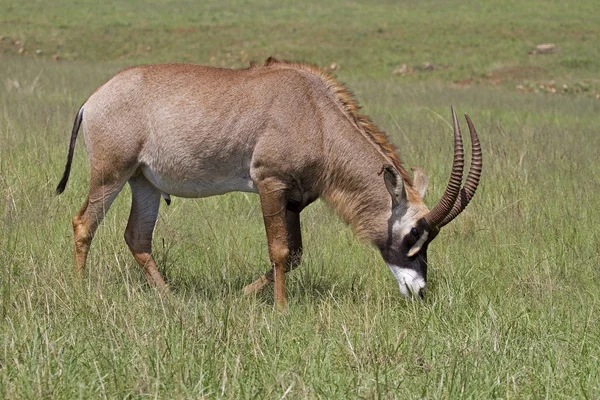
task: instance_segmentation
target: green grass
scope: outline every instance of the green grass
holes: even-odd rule
[[[312,2],[300,7],[279,7],[268,2],[208,3],[200,7],[194,2],[112,2],[0,2],[0,188],[0,398],[282,398],[600,398],[600,233],[600,163],[600,101],[595,98],[600,61],[598,5],[592,0],[569,5],[558,2],[434,2],[370,3]],[[72,276],[72,236],[70,220],[86,196],[88,170],[83,144],[78,142],[73,171],[65,194],[55,197],[54,189],[62,174],[73,117],[87,96],[121,67],[142,62],[181,60],[235,66],[272,55],[326,64],[339,63],[339,75],[358,96],[366,112],[388,132],[408,166],[422,165],[430,178],[428,205],[439,199],[447,178],[451,157],[449,104],[472,116],[484,145],[484,175],[473,204],[430,245],[429,293],[424,303],[402,299],[395,281],[374,249],[359,243],[328,207],[318,201],[302,214],[305,260],[287,279],[289,310],[284,316],[273,312],[272,290],[251,298],[242,297],[239,290],[268,267],[266,243],[257,196],[234,194],[199,200],[175,199],[170,207],[162,205],[154,242],[156,258],[171,284],[171,293],[163,297],[147,286],[123,239],[130,199],[127,189],[116,200],[94,240],[83,283]],[[400,64],[418,65],[426,60],[448,68],[402,76],[390,74]],[[553,94],[533,89],[550,80],[571,85],[586,83],[590,89]],[[543,42],[556,42],[560,53],[530,57],[526,51]],[[22,41],[25,50],[20,55],[13,41]],[[517,83],[533,88],[530,92],[515,89]]]
[[[33,54],[40,49],[39,59],[57,55],[62,59],[104,63],[110,60],[122,66],[134,63],[180,60],[230,66],[247,65],[248,60],[262,61],[271,55],[327,65],[336,61],[343,77],[388,76],[398,65],[418,66],[427,61],[434,65],[434,71],[417,73],[397,80],[452,80],[456,82],[546,80],[562,78],[568,83],[575,80],[593,80],[597,89],[600,48],[594,45],[600,38],[600,7],[591,0],[578,1],[576,5],[559,1],[522,2],[513,0],[495,1],[419,1],[385,2],[304,1],[295,5],[283,5],[269,0],[228,2],[214,1],[175,1],[149,2],[136,0],[120,3],[79,0],[14,2],[3,0],[3,12],[0,16],[1,35],[0,48],[4,54]],[[531,56],[527,52],[542,43],[556,43],[559,54]]]

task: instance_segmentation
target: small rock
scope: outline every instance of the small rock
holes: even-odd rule
[[[18,51],[19,54],[23,54],[25,50],[23,47],[20,47]]]
[[[332,71],[336,70],[340,67],[336,64],[338,63],[333,62],[329,65],[329,69]]]
[[[406,74],[407,70],[407,66],[406,64],[402,64],[400,67],[396,68],[392,71],[392,74],[397,75],[402,75]]]
[[[532,55],[541,54],[550,54],[555,53],[559,50],[558,49],[555,44],[549,43],[545,43],[547,44],[543,44],[537,45],[535,49],[529,51],[528,54]]]
[[[397,68],[392,71],[392,74],[397,75],[406,75],[411,74],[414,72],[412,68],[408,67],[406,64],[402,64],[401,66]]]
[[[40,55],[42,54],[42,50],[38,49],[36,49],[35,52],[36,55]]]
[[[434,70],[434,65],[429,62],[424,62],[421,67],[422,70],[427,70],[429,71]]]

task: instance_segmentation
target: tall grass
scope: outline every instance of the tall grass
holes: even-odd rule
[[[435,80],[403,82],[396,77],[339,71],[371,116],[391,136],[407,166],[422,165],[431,180],[426,202],[433,204],[444,190],[451,159],[450,103],[473,118],[484,146],[484,176],[473,203],[430,246],[429,292],[423,303],[403,299],[393,278],[374,249],[359,243],[328,207],[318,201],[302,214],[305,260],[288,278],[288,314],[272,313],[273,299],[270,289],[254,297],[241,297],[241,288],[268,268],[266,242],[257,196],[234,194],[199,200],[175,199],[170,207],[162,205],[154,242],[155,255],[173,290],[164,296],[147,286],[123,239],[130,201],[127,189],[117,198],[94,240],[84,281],[72,277],[72,236],[70,220],[86,196],[88,169],[84,147],[78,142],[72,175],[64,195],[53,195],[64,165],[70,129],[78,107],[93,90],[116,71],[120,62],[67,61],[58,63],[6,55],[0,61],[0,311],[0,398],[121,398],[126,397],[209,398],[357,398],[596,398],[600,396],[599,244],[600,168],[598,163],[600,102],[592,97],[525,94],[491,86],[461,87]],[[317,61],[325,59],[325,52],[314,54]]]

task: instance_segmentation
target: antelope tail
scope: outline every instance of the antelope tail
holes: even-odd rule
[[[56,194],[61,194],[65,188],[70,174],[72,161],[74,153],[77,136],[83,117],[83,113],[84,109],[82,105],[75,119],[72,131],[66,166],[63,176],[56,189]]]

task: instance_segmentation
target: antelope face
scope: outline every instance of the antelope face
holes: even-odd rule
[[[412,218],[404,217],[392,225],[392,241],[391,245],[382,251],[383,258],[398,282],[402,295],[406,296],[423,298],[425,293],[427,280],[427,251],[429,243],[434,239],[438,231],[431,231],[422,218],[416,221]]]
[[[390,166],[384,166],[385,173],[384,178],[386,186],[392,197],[392,212],[388,222],[388,228],[387,241],[380,248],[384,260],[397,280],[402,294],[406,296],[423,298],[425,293],[427,277],[427,249],[429,244],[435,237],[440,230],[431,229],[423,218],[430,212],[421,199],[425,194],[427,183],[425,176],[420,169],[415,169],[415,182],[414,189],[405,187],[397,172]]]
[[[440,201],[429,211],[423,202],[427,184],[426,177],[420,169],[414,169],[414,183],[412,187],[406,187],[398,171],[390,165],[383,165],[384,181],[392,200],[392,212],[388,224],[387,242],[379,246],[382,255],[398,282],[402,295],[422,298],[425,294],[427,275],[427,251],[429,243],[436,237],[442,227],[451,221],[463,211],[473,196],[478,185],[482,167],[482,157],[480,144],[477,134],[470,118],[466,116],[472,143],[471,166],[463,188],[461,188],[464,163],[462,139],[456,115],[452,108],[454,127],[454,160],[450,179]]]

